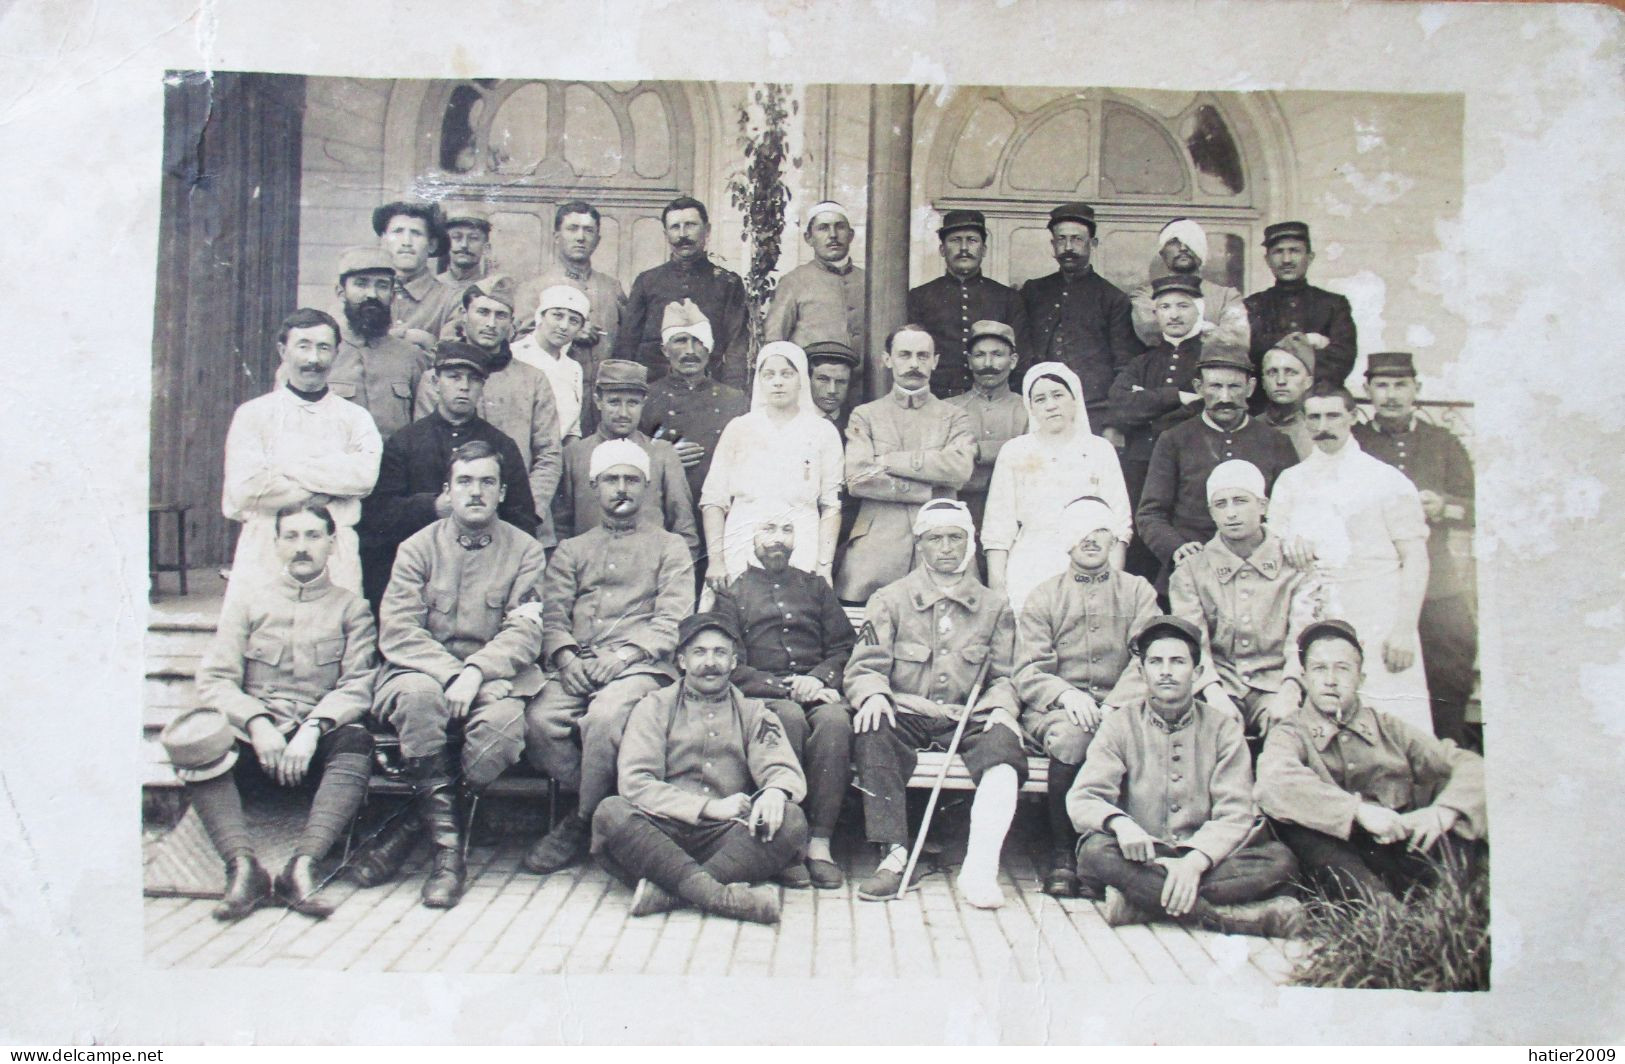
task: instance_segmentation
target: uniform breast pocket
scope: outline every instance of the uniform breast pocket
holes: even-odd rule
[[[325,689],[336,685],[342,670],[342,663],[345,647],[345,640],[342,636],[316,641],[313,646],[312,655],[316,682]]]
[[[415,396],[411,381],[403,379],[392,382],[391,391],[406,418],[410,422]]]
[[[244,652],[244,673],[245,685],[268,682],[277,677],[286,648],[283,640],[274,636],[262,635],[251,638]]]
[[[348,400],[354,400],[359,391],[356,383],[351,381],[343,381],[329,380],[328,385],[330,391],[339,396]]]
[[[910,692],[919,692],[927,688],[931,659],[931,647],[919,643],[900,641],[893,646],[893,680],[898,687]]]
[[[979,671],[990,655],[990,647],[985,643],[966,646],[960,649],[958,656],[960,661],[964,663],[963,671],[967,682]]]
[[[494,635],[504,616],[507,596],[501,592],[488,592],[482,598],[482,610],[483,630],[491,635]]]

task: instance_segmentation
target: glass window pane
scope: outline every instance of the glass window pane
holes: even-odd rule
[[[1245,181],[1240,153],[1228,128],[1216,107],[1205,104],[1198,108],[1187,124],[1189,131],[1186,138],[1186,145],[1198,170],[1198,183],[1203,192],[1221,195],[1234,195],[1245,190]]]
[[[1008,244],[1009,284],[1018,288],[1027,280],[1055,272],[1056,267],[1050,243],[1050,233],[1042,223],[1020,225],[1011,231]]]
[[[523,173],[533,171],[548,155],[548,88],[544,83],[534,82],[517,89],[501,106],[492,122],[489,140],[489,148],[497,171],[509,173]]]
[[[1051,116],[1023,141],[1007,172],[1007,182],[1012,188],[1037,191],[1071,192],[1079,189],[1088,176],[1091,123],[1089,114],[1080,108],[1069,108]]]
[[[647,178],[657,178],[665,175],[670,171],[672,163],[672,132],[665,104],[658,94],[652,91],[639,94],[630,105],[629,110],[634,136],[634,167],[638,175]]]
[[[597,92],[583,85],[572,85],[565,92],[565,129],[563,139],[564,157],[579,177],[609,177],[621,172],[624,154],[620,127],[611,108]]]
[[[1187,184],[1184,163],[1167,133],[1140,114],[1122,106],[1108,105],[1104,110],[1104,136],[1101,167],[1104,191],[1117,194],[1154,195],[1174,195],[1185,191]]]
[[[998,162],[1015,128],[1015,120],[1000,104],[985,100],[976,108],[954,147],[949,169],[949,177],[953,184],[962,189],[980,189],[990,187],[994,180]]]
[[[460,85],[454,88],[446,106],[441,126],[439,164],[441,169],[456,173],[466,173],[476,168],[478,161],[474,133],[477,111],[482,110],[483,96],[471,85]]]

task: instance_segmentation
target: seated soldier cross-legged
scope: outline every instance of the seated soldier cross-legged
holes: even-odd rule
[[[284,567],[280,577],[231,597],[200,667],[197,688],[205,708],[181,715],[164,729],[160,739],[228,873],[225,895],[213,915],[223,921],[245,917],[276,894],[289,908],[320,919],[330,914],[332,906],[314,896],[319,888],[312,868],[348,830],[365,797],[371,765],[372,737],[360,723],[370,704],[377,665],[376,633],[370,612],[358,595],[333,584],[326,569],[338,527],[326,506],[308,501],[283,508],[274,518],[274,548]],[[254,856],[238,783],[262,786],[267,782],[289,788],[316,783],[309,815],[294,854],[273,884]]]
[[[597,808],[592,824],[596,856],[610,872],[635,889],[630,912],[636,918],[691,904],[713,914],[761,923],[776,923],[781,908],[777,887],[747,885],[774,877],[800,858],[808,832],[799,803],[805,793],[805,781],[776,716],[758,700],[743,696],[730,682],[742,639],[730,620],[716,613],[701,613],[683,619],[678,636],[681,681],[643,697],[631,713],[618,756],[619,795],[606,798]]]
[[[1027,770],[1011,677],[1015,625],[1008,603],[969,573],[974,527],[963,502],[936,499],[921,507],[914,521],[914,549],[921,562],[916,569],[872,595],[866,607],[864,631],[848,661],[844,690],[858,708],[852,724],[868,840],[880,846],[881,863],[857,891],[862,900],[890,900],[900,892],[909,855],[905,789],[921,750],[950,743],[962,714],[971,713],[957,750],[976,785],[966,857],[956,885],[969,904],[990,909],[1004,903],[998,878],[1000,853]]]
[[[1302,903],[1283,895],[1297,867],[1289,849],[1270,839],[1253,803],[1250,758],[1237,713],[1207,704],[1194,696],[1201,640],[1195,627],[1180,617],[1154,617],[1136,636],[1134,647],[1147,694],[1105,717],[1068,798],[1068,810],[1083,839],[1078,856],[1081,868],[1109,885],[1105,918],[1111,926],[1149,921],[1163,915],[1177,921],[1228,933],[1289,937],[1301,933]]]

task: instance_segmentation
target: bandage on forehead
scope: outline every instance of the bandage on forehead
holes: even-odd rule
[[[1063,521],[1074,537],[1074,541],[1099,530],[1103,530],[1114,533],[1119,522],[1115,513],[1098,497],[1086,496],[1071,501],[1062,509]]]
[[[1260,499],[1267,498],[1265,480],[1261,471],[1251,462],[1240,459],[1232,459],[1221,463],[1211,472],[1207,480],[1206,493],[1209,500],[1221,492],[1236,489],[1245,490]]]
[[[965,504],[956,500],[934,500],[922,506],[915,516],[912,529],[914,535],[919,536],[928,531],[939,528],[959,528],[966,532],[967,536],[974,539],[975,531],[974,524],[969,511]]]
[[[831,213],[837,215],[850,226],[851,220],[845,207],[834,201],[822,201],[812,206],[806,216],[806,227],[810,228],[821,214]]]
[[[598,445],[593,451],[589,463],[589,479],[595,479],[602,473],[616,466],[627,465],[638,469],[646,479],[649,477],[651,468],[648,456],[644,450],[636,444],[622,439],[607,441]]]

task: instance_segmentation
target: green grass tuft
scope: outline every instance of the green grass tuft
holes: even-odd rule
[[[1439,863],[1437,884],[1415,887],[1403,903],[1388,897],[1344,901],[1318,900],[1309,905],[1308,953],[1298,962],[1293,980],[1296,985],[1343,988],[1436,991],[1480,991],[1489,989],[1490,967],[1488,870],[1481,868],[1470,882],[1459,859]]]

